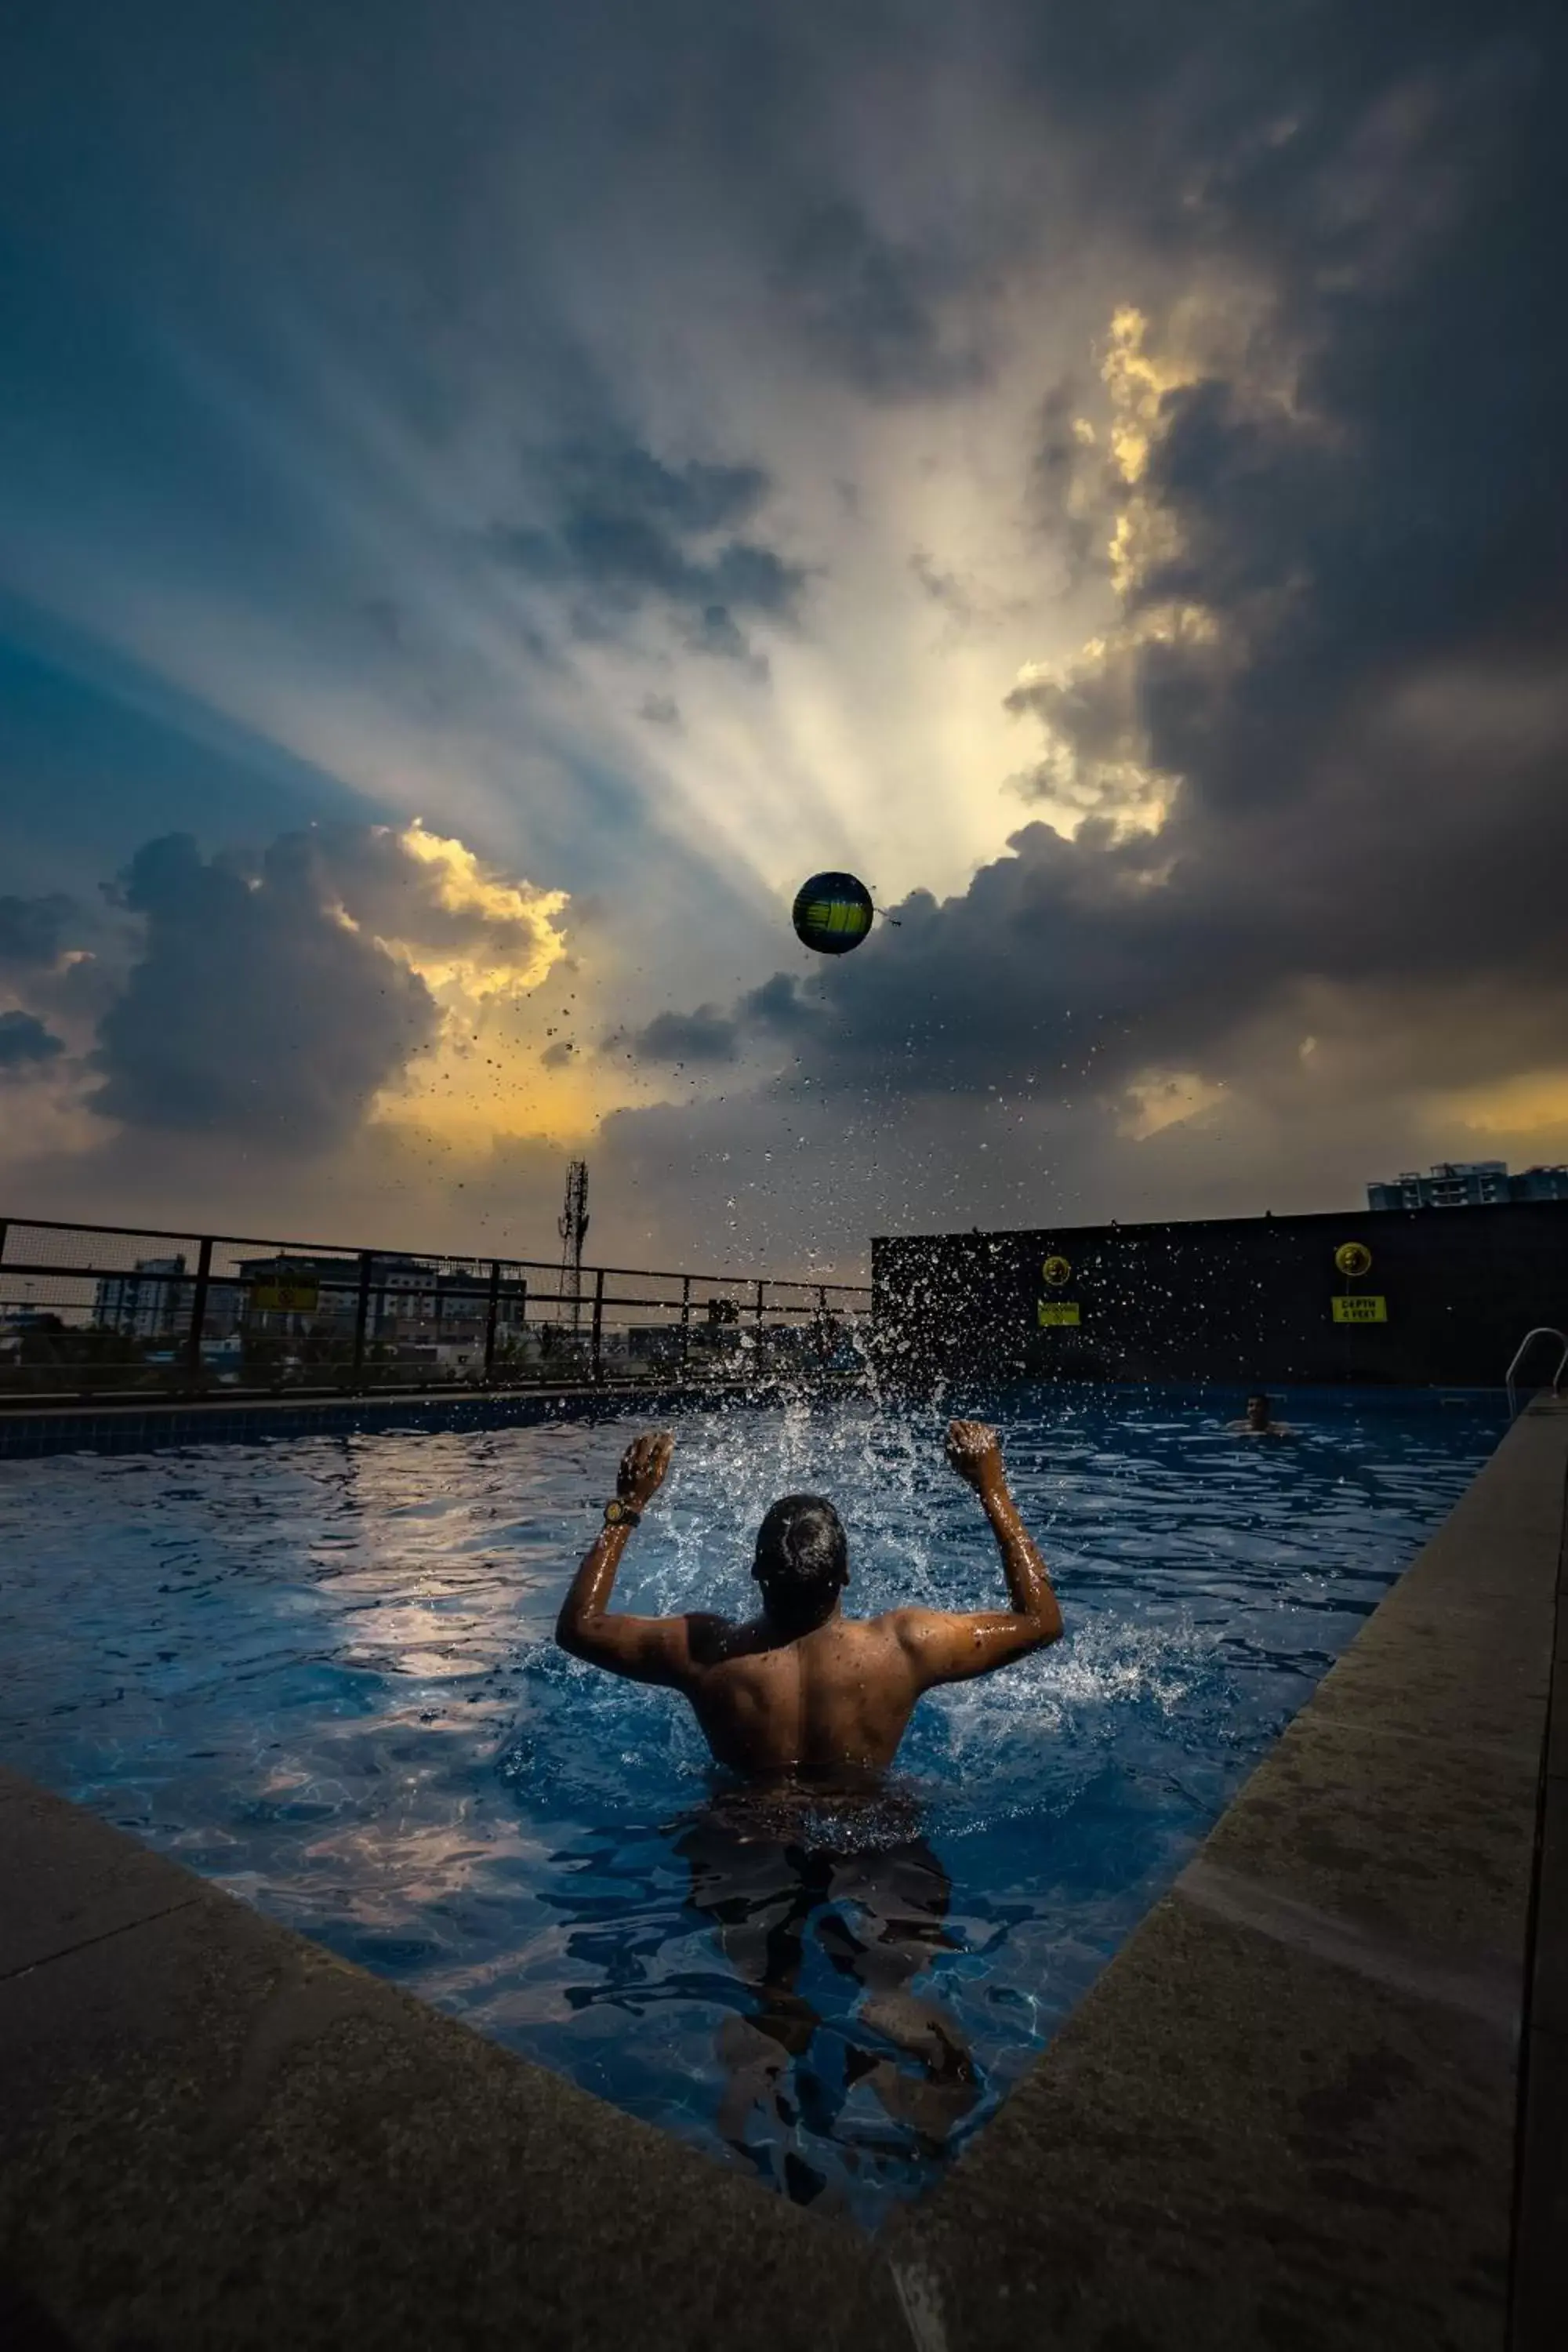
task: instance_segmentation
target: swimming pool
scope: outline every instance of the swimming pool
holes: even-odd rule
[[[962,1400],[1002,1426],[1015,1492],[1054,1570],[1068,1630],[1055,1650],[921,1702],[886,1801],[842,1818],[760,1819],[719,1782],[680,1702],[566,1660],[550,1641],[555,1610],[636,1422],[615,1418],[447,1433],[389,1433],[16,1462],[0,1473],[0,1757],[502,2042],[806,2201],[841,2205],[868,2224],[923,2185],[987,2118],[1492,1448],[1502,1423],[1492,1399],[1299,1397],[1283,1408],[1300,1434],[1282,1444],[1228,1439],[1216,1404],[1164,1392],[1054,1389]],[[816,1486],[838,1500],[852,1543],[848,1607],[995,1605],[1004,1586],[979,1507],[942,1465],[938,1414],[866,1402],[687,1415],[668,1487],[631,1545],[616,1599],[631,1608],[748,1607],[751,1533],[774,1494]]]

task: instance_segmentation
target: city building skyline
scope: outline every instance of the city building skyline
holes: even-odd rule
[[[1426,1171],[1403,1171],[1394,1180],[1368,1182],[1368,1207],[1376,1212],[1500,1204],[1521,1201],[1568,1200],[1568,1165],[1538,1165],[1511,1174],[1505,1160],[1436,1162]]]

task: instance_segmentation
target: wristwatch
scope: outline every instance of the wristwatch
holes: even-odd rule
[[[640,1522],[641,1512],[616,1497],[607,1502],[604,1508],[604,1523],[606,1528],[624,1527],[634,1528]]]

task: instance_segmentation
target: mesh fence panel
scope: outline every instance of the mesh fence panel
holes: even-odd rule
[[[619,1268],[569,1270],[545,1261],[500,1260],[16,1220],[0,1223],[0,1399],[194,1391],[555,1383],[563,1380],[655,1382],[678,1375],[725,1381],[852,1369],[868,1318],[868,1287],[798,1279],[716,1276]]]

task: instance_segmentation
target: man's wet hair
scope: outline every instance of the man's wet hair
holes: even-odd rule
[[[832,1503],[814,1494],[794,1494],[776,1500],[764,1516],[758,1531],[753,1575],[762,1586],[771,1614],[783,1621],[810,1625],[826,1616],[848,1576],[845,1529]]]
[[[1249,1393],[1247,1402],[1248,1408],[1256,1404],[1261,1404],[1267,1411],[1271,1405],[1271,1397],[1266,1392],[1258,1391]]]

